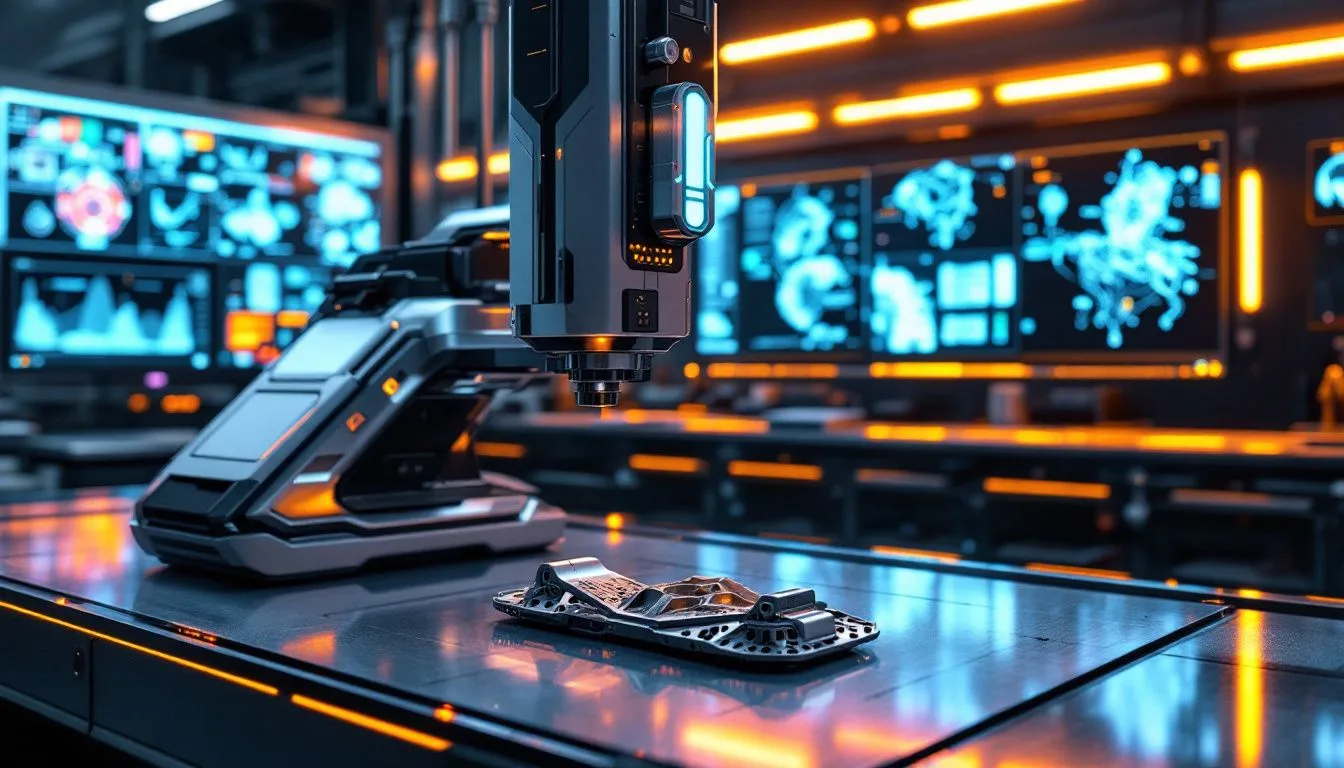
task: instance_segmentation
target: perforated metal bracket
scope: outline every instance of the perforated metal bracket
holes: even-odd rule
[[[799,588],[761,595],[731,579],[695,576],[668,584],[646,585],[612,571],[595,558],[588,557],[542,564],[531,587],[499,593],[493,601],[495,607],[508,615],[581,634],[609,636],[647,646],[761,666],[793,665],[848,651],[877,637],[879,633],[874,624],[830,608],[816,599],[814,590]]]

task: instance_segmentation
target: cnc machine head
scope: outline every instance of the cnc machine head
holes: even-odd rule
[[[716,0],[552,0],[546,3],[514,2],[511,9],[511,298],[514,334],[547,357],[548,369],[568,374],[579,406],[616,406],[621,382],[647,381],[654,354],[666,351],[691,331],[691,245],[712,228],[715,175]]]

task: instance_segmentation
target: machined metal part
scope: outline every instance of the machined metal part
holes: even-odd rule
[[[870,622],[827,607],[811,589],[797,588],[762,595],[732,579],[695,576],[676,582],[648,586],[612,571],[595,558],[587,557],[541,564],[531,587],[499,593],[494,599],[494,607],[508,615],[586,635],[609,636],[659,648],[762,666],[788,665],[809,662],[851,650],[878,637],[878,628]]]

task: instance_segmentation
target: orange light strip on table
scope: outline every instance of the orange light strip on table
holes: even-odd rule
[[[453,745],[447,740],[386,721],[298,694],[293,694],[291,698],[292,703],[298,706],[342,721],[434,751],[445,751]]]
[[[961,558],[958,554],[882,545],[870,547],[873,553],[903,557],[907,557],[947,562],[958,562]]]
[[[1123,571],[1059,565],[1044,563],[1029,563],[1025,566],[1028,570],[1046,573],[1117,580],[1128,580],[1132,579],[1131,575]]]
[[[995,87],[993,96],[1000,104],[1013,105],[1100,94],[1164,85],[1172,79],[1172,67],[1164,62],[1146,63],[1005,83]]]
[[[630,456],[628,461],[630,468],[637,471],[656,472],[676,474],[698,474],[704,471],[704,462],[698,459],[690,457],[671,456],[644,454],[635,454]]]
[[[755,379],[834,379],[839,377],[839,366],[832,364],[779,363],[713,363],[708,366],[706,374],[709,378],[724,379],[750,378]]]
[[[1344,59],[1344,36],[1276,45],[1235,50],[1228,56],[1228,67],[1236,72],[1254,72],[1315,64]]]
[[[1044,9],[1081,2],[1081,0],[955,0],[951,1],[912,8],[907,16],[908,23],[914,29],[921,30],[978,21],[1006,15]]]
[[[1023,379],[1030,378],[1033,372],[1031,366],[1015,363],[981,363],[932,362],[928,363],[873,363],[869,368],[869,374],[874,378],[915,379]]]
[[[728,463],[728,472],[731,476],[748,478],[794,480],[817,482],[822,480],[823,472],[820,466],[810,465],[735,460]]]
[[[1263,302],[1263,191],[1261,175],[1257,169],[1247,169],[1242,172],[1239,179],[1239,253],[1238,264],[1239,286],[1239,305],[1243,313],[1254,314],[1261,309]]]
[[[794,110],[783,112],[722,119],[716,125],[715,142],[721,144],[807,133],[816,130],[820,123],[820,119],[816,112],[808,110]]]
[[[0,602],[1,608],[70,630],[163,660],[271,696],[278,695],[279,690],[272,686],[229,673],[217,669],[92,630],[5,602]]]
[[[983,485],[985,492],[993,494],[1058,498],[1097,500],[1108,500],[1111,495],[1111,489],[1108,485],[1097,483],[1090,483],[990,477],[984,480]]]
[[[869,19],[854,19],[837,23],[779,34],[729,43],[720,47],[719,62],[725,65],[736,65],[810,53],[815,51],[865,42],[877,36],[878,30],[876,23]]]
[[[1156,434],[1152,435],[1141,435],[1136,442],[1140,449],[1159,450],[1191,451],[1196,450],[1223,450],[1228,442],[1224,436],[1211,434],[1207,435],[1191,434],[1186,435],[1178,434]]]
[[[833,115],[835,122],[841,125],[851,125],[969,111],[979,107],[983,101],[980,91],[974,87],[912,95],[889,99],[846,104],[835,108]]]

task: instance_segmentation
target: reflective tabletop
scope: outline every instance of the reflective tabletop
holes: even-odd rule
[[[693,766],[875,766],[922,757],[947,765],[1344,764],[1344,622],[1232,610],[1225,606],[927,570],[911,565],[577,527],[549,553],[457,562],[304,585],[251,587],[165,567],[140,552],[128,532],[128,497],[88,496],[67,503],[45,502],[0,508],[0,577],[138,616],[189,626],[312,669],[364,680],[571,739],[666,763]],[[530,583],[539,561],[589,555],[646,584],[695,575],[729,576],[762,591],[806,585],[835,608],[877,621],[882,635],[859,652],[816,666],[777,673],[748,673],[519,624],[491,608],[493,594]]]

